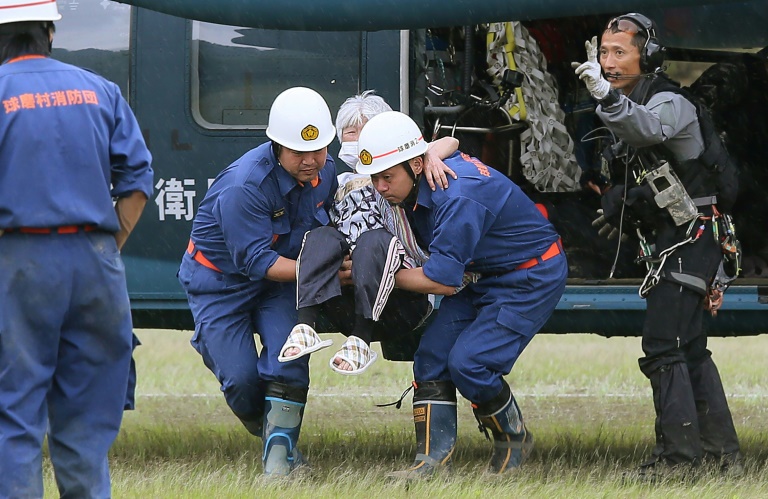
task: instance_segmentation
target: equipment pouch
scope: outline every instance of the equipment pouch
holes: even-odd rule
[[[719,235],[719,241],[723,254],[723,270],[728,277],[735,278],[739,273],[741,269],[742,253],[741,245],[736,234],[736,229],[731,216],[727,214],[723,214],[716,218],[717,228],[717,232]]]
[[[646,173],[643,180],[648,182],[654,194],[654,200],[658,207],[667,210],[676,225],[679,226],[688,223],[696,217],[698,213],[696,206],[674,171],[670,168],[669,163],[665,161],[658,167]]]

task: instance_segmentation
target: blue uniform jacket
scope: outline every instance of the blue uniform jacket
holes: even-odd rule
[[[122,197],[138,190],[150,198],[153,191],[153,174],[150,155],[135,118],[117,85],[93,73],[46,57],[32,56],[9,61],[0,66],[0,135],[2,142],[0,149],[0,229],[24,227],[53,227],[73,225],[95,225],[106,232],[118,232],[119,225],[113,205],[113,197]]]
[[[413,212],[414,228],[429,247],[430,258],[423,267],[425,275],[432,280],[448,286],[460,286],[464,271],[487,273],[499,273],[513,270],[522,263],[542,255],[559,237],[554,228],[519,187],[501,173],[459,151],[444,161],[460,178],[451,181],[448,189],[432,191],[423,177],[420,181],[417,202]]]
[[[266,272],[280,256],[292,259],[298,258],[304,234],[311,229],[329,224],[328,213],[338,186],[334,162],[329,155],[316,181],[311,184],[300,184],[279,164],[273,153],[271,141],[251,150],[222,171],[216,178],[201,204],[193,224],[191,238],[198,250],[224,273],[244,276],[255,281],[264,279]]]

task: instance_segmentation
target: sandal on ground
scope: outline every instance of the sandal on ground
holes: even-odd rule
[[[321,340],[317,333],[311,326],[304,324],[297,324],[292,330],[280,351],[278,358],[278,362],[287,362],[315,352],[333,345],[333,340]],[[285,356],[285,352],[289,349],[294,347],[300,349],[298,354],[291,356]]]
[[[361,374],[369,368],[375,361],[378,357],[377,352],[372,349],[361,339],[355,336],[349,336],[338,352],[330,359],[330,366],[335,372],[345,375],[357,375]],[[337,358],[346,361],[353,369],[348,371],[339,368],[333,361]]]

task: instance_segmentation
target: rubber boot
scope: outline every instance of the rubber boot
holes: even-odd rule
[[[533,436],[526,428],[519,408],[507,383],[502,379],[503,386],[501,392],[490,401],[478,404],[473,404],[474,413],[480,425],[480,431],[486,434],[489,439],[488,430],[492,433],[494,446],[489,468],[490,473],[499,474],[511,471],[521,466],[533,448]]]
[[[637,478],[643,481],[654,481],[672,476],[686,479],[694,477],[691,470],[700,463],[703,451],[699,431],[698,417],[687,367],[682,361],[660,366],[652,372],[644,372],[651,382],[656,417],[655,421],[656,445],[651,459],[642,464],[637,472]]]
[[[266,385],[265,410],[263,429],[263,470],[266,475],[278,477],[286,476],[298,468],[307,464],[297,447],[308,389],[304,387],[296,387],[275,382],[271,382]]]
[[[414,383],[415,387],[413,402],[413,413],[417,444],[417,453],[413,465],[408,469],[391,473],[389,478],[412,480],[432,477],[438,470],[449,468],[451,457],[455,448],[457,433],[457,401],[455,385],[449,381],[424,381]]]
[[[711,357],[707,357],[705,361],[689,371],[696,405],[702,446],[705,460],[712,461],[725,473],[730,476],[738,476],[744,473],[743,458],[740,449],[738,438],[722,385],[718,370]]]

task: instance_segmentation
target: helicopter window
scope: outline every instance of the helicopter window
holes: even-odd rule
[[[358,91],[360,78],[361,33],[279,31],[236,27],[194,22],[192,38],[192,102],[194,118],[206,128],[266,128],[269,108],[276,96],[285,89],[294,86],[305,86],[313,88],[323,95],[331,109],[337,109],[344,100]]]
[[[59,0],[57,3],[62,19],[56,22],[57,31],[54,38],[52,56],[58,60],[91,70],[118,84],[124,96],[127,97],[129,77],[129,47],[131,6],[115,2],[99,0]]]
[[[666,68],[665,72],[674,80],[686,87],[690,85],[699,78],[704,71],[714,64],[711,62],[675,61],[670,61],[666,64]]]

